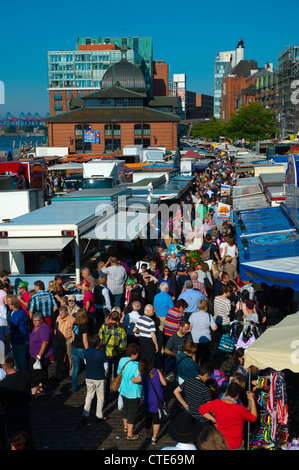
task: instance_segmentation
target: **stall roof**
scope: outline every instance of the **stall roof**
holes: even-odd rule
[[[242,280],[247,280],[251,279],[258,283],[263,282],[272,285],[276,284],[285,287],[291,287],[295,290],[299,290],[299,233],[296,228],[292,226],[290,220],[286,219],[282,210],[280,207],[261,210],[249,211],[240,212],[237,216],[242,223],[238,225],[238,229],[236,234],[239,251],[240,269],[240,276]]]
[[[254,184],[256,185],[249,185],[248,187],[244,186],[235,186],[234,185],[232,194],[233,196],[233,200],[234,198],[245,197],[250,196],[258,194],[262,194],[262,190],[260,185],[258,184]]]
[[[89,239],[104,240],[106,236],[108,241],[124,241],[128,242],[136,238],[142,234],[145,239],[147,238],[146,228],[149,222],[156,217],[156,214],[141,212],[139,214],[126,212],[119,212],[97,223],[95,227],[82,236],[83,239]]]
[[[4,238],[0,240],[0,251],[5,252],[12,251],[10,252],[45,251],[55,251],[59,252],[69,244],[73,239],[72,237],[52,237],[36,238]]]
[[[250,186],[258,184],[260,184],[260,179],[261,178],[252,176],[253,177],[248,176],[250,177],[238,178],[237,181],[237,185],[238,187],[243,186]]]
[[[283,201],[286,199],[285,194],[284,186],[283,185],[277,186],[270,186],[272,185],[265,187],[265,193],[269,200],[270,199],[272,201]]]
[[[285,173],[263,173],[259,175],[259,176],[261,183],[264,186],[268,186],[273,185],[284,184],[285,182],[285,177],[286,177]]]
[[[294,230],[295,228],[294,224],[280,207],[274,208],[268,208],[257,210],[249,210],[238,213],[235,213],[235,220],[236,232],[239,237],[256,234],[260,234],[278,231],[283,227],[284,230]]]
[[[297,359],[297,349],[293,347],[297,345],[299,334],[299,312],[295,313],[296,314],[289,315],[276,325],[268,329],[251,345],[245,350],[244,367],[247,368],[251,366],[255,366],[260,370],[268,369],[269,368],[275,371],[290,370],[295,373],[299,373],[299,363]]]
[[[269,204],[265,195],[263,194],[254,194],[256,195],[251,195],[247,197],[243,197],[235,198],[233,201],[233,210],[236,211],[240,211],[254,209],[268,208]]]
[[[0,230],[6,231],[17,226],[23,226],[28,227],[45,225],[43,226],[56,225],[81,225],[86,220],[92,217],[95,217],[96,212],[99,208],[99,205],[103,209],[111,207],[111,202],[101,202],[98,200],[81,200],[80,202],[74,201],[69,201],[53,202],[49,205],[12,219],[10,223],[0,223]],[[23,236],[24,236],[26,232],[25,230]]]

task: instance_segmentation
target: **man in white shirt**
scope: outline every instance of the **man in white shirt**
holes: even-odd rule
[[[114,305],[122,309],[123,308],[125,287],[125,282],[127,278],[127,273],[124,267],[118,264],[118,261],[116,257],[110,257],[109,259],[102,268],[102,272],[107,275],[107,287],[111,293],[112,297],[112,308]]]

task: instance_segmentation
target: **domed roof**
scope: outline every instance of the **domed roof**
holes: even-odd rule
[[[244,48],[244,42],[241,38],[237,46],[238,48],[241,47],[239,48]]]
[[[130,62],[123,58],[117,63],[111,66],[105,73],[102,79],[101,88],[109,88],[116,84],[120,85],[124,88],[139,91],[146,91],[147,88],[144,76],[140,69]]]

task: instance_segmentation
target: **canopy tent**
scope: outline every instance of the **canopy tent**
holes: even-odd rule
[[[268,329],[251,345],[245,350],[244,368],[247,368],[251,366],[254,366],[261,370],[270,368],[278,372],[283,370],[288,369],[295,373],[299,373],[299,352],[298,348],[299,344],[299,312],[285,317],[280,323]]]
[[[198,152],[196,152],[190,148],[189,148],[187,152],[181,156],[186,157],[194,157],[199,158],[201,157]]]
[[[299,290],[299,232],[289,219],[284,213],[280,207],[240,212],[236,214],[237,220],[236,240],[239,248],[240,274],[241,279],[246,280],[252,280],[258,283],[264,282],[270,285],[279,285],[285,287],[290,287],[297,291]]]
[[[65,162],[67,163],[59,163],[48,168],[50,172],[51,171],[58,171],[62,170],[65,171],[78,170],[82,170],[83,168],[83,164],[81,163],[69,162]]]
[[[81,238],[92,240],[98,240],[123,241],[128,242],[139,237],[147,238],[147,224],[157,216],[153,214],[141,212],[137,213],[133,211],[132,213],[123,211],[121,211],[116,214],[107,217],[99,222],[94,228],[83,234]]]

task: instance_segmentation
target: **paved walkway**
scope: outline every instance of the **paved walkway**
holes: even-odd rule
[[[129,442],[126,438],[123,428],[122,415],[117,406],[117,395],[104,409],[104,415],[108,417],[106,422],[97,423],[95,419],[95,399],[91,411],[90,425],[81,424],[81,419],[86,389],[84,385],[75,393],[71,393],[71,379],[63,379],[59,384],[50,381],[48,389],[45,394],[34,397],[32,403],[32,430],[35,450],[139,450],[147,450],[154,452],[168,445],[175,445],[167,432],[168,421],[162,424],[158,441],[155,446],[145,440],[144,416],[142,402],[138,412],[134,432],[140,434],[139,440]],[[177,411],[177,404],[172,392],[175,386],[175,382],[168,382],[165,388],[165,397],[172,415]],[[84,370],[79,374],[79,385],[84,383]],[[50,378],[54,371],[54,364],[49,369]]]

